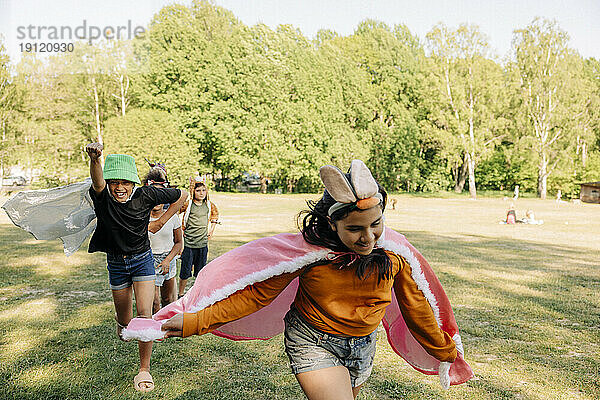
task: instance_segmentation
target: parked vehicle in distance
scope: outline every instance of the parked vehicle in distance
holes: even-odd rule
[[[3,186],[23,186],[27,184],[27,180],[25,177],[21,176],[7,176],[9,177],[4,177],[2,181]]]
[[[261,182],[260,181],[260,176],[256,174],[252,174],[245,171],[242,175],[242,184],[247,186],[249,187],[256,186],[260,186]]]

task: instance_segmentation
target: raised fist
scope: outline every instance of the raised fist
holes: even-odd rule
[[[91,143],[87,145],[85,149],[87,153],[91,160],[95,160],[102,156],[103,145],[100,143]]]

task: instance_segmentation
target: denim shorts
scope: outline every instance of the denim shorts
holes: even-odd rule
[[[162,267],[159,268],[158,265],[168,256],[170,252],[164,252],[166,253],[153,254],[154,264],[156,277],[155,280],[155,286],[159,287],[163,286],[165,280],[171,279],[175,277],[177,270],[176,262],[177,256],[173,258],[169,264],[169,270],[167,274],[162,274]]]
[[[285,329],[284,336],[285,350],[290,361],[292,372],[296,374],[330,367],[343,366],[349,370],[352,387],[356,387],[364,383],[371,375],[376,346],[376,330],[367,336],[357,337],[345,337],[324,333],[314,328],[302,318],[294,307],[285,315]]]
[[[107,253],[107,267],[109,274],[109,282],[111,290],[120,290],[131,286],[134,281],[146,281],[155,279],[155,273],[153,256],[151,250],[147,250],[146,252],[133,255],[119,255]]]

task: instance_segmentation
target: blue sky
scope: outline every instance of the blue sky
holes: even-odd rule
[[[391,26],[401,23],[406,24],[412,32],[421,38],[438,22],[454,27],[463,22],[479,25],[482,31],[487,34],[497,55],[502,57],[509,51],[513,29],[526,27],[537,15],[557,20],[561,28],[569,33],[572,47],[579,51],[582,56],[600,58],[600,0],[501,0],[457,0],[453,1],[431,0],[337,0],[216,0],[215,3],[229,9],[245,24],[252,25],[261,22],[273,28],[280,24],[290,24],[300,29],[306,36],[311,37],[321,28],[331,29],[343,35],[351,34],[360,21],[370,18],[385,22]],[[74,29],[85,20],[87,24],[100,27],[126,25],[130,22],[132,26],[145,26],[162,6],[176,2],[161,0],[109,0],[97,1],[55,0],[51,1],[33,0],[0,0],[0,32],[4,37],[11,60],[16,61],[20,55],[20,43],[27,41],[18,38],[18,26],[69,26]],[[188,5],[190,1],[178,1]]]

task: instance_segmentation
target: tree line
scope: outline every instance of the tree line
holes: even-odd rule
[[[46,186],[75,182],[88,174],[83,146],[91,141],[104,142],[106,151],[133,154],[143,172],[143,158],[167,163],[172,182],[184,184],[186,177],[199,172],[209,174],[226,190],[244,171],[252,171],[287,192],[319,191],[318,167],[330,163],[345,168],[353,158],[363,158],[381,184],[391,191],[469,191],[474,198],[479,190],[511,190],[516,185],[543,198],[554,191],[575,196],[580,181],[600,180],[600,61],[583,58],[568,46],[568,34],[553,21],[537,18],[526,27],[514,31],[511,52],[500,62],[491,52],[487,36],[476,26],[464,24],[455,28],[439,23],[421,41],[402,24],[391,26],[370,19],[359,24],[352,35],[345,36],[323,29],[311,40],[291,25],[280,25],[275,31],[264,25],[245,26],[229,11],[206,1],[193,1],[190,6],[168,5],[155,15],[144,35],[129,41],[108,40],[92,44],[78,43],[73,50],[43,59],[26,52],[18,64],[12,65],[0,39],[0,172],[14,165],[41,172],[39,185]]]

